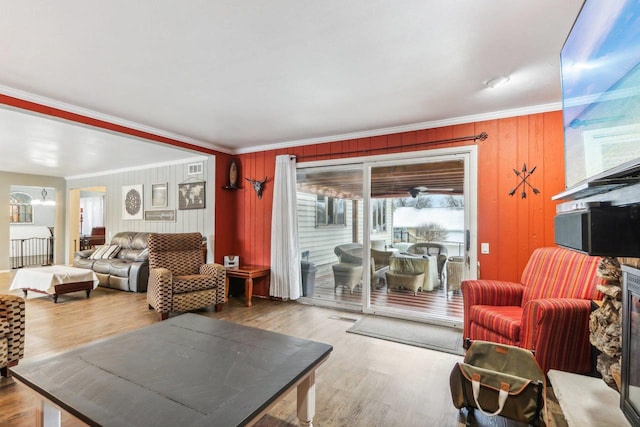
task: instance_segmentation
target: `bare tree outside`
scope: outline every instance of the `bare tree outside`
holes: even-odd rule
[[[422,238],[426,241],[446,241],[448,236],[448,231],[442,226],[436,223],[431,222],[423,224],[416,228],[416,233],[417,237]]]
[[[453,196],[455,195],[449,195],[441,201],[441,206],[443,207],[460,208],[464,208],[464,197],[459,195]]]

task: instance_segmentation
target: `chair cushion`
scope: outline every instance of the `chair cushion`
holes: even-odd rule
[[[121,260],[117,259],[110,262],[109,267],[109,271],[110,275],[118,277],[129,278],[129,272],[131,268],[132,262],[125,260]]]
[[[538,248],[532,254],[523,272],[521,282],[525,287],[522,304],[532,300],[553,298],[602,299],[602,295],[596,290],[597,280],[596,270],[601,257],[591,257],[578,252],[561,248]]]
[[[173,276],[173,293],[178,294],[210,289],[217,287],[217,281],[216,277],[204,275],[186,275],[182,276]]]
[[[521,323],[523,308],[518,306],[497,306],[475,305],[470,308],[469,315],[470,321],[498,334],[505,337],[509,340],[515,342],[519,342]],[[479,339],[477,336],[473,339]]]
[[[96,273],[109,274],[110,272],[112,260],[106,259],[97,259],[93,265],[93,271]]]
[[[204,264],[204,254],[202,250],[202,237],[200,233],[169,233],[165,234],[159,233],[150,233],[148,243],[150,268],[167,268],[176,276],[196,275],[199,274],[200,266]]]

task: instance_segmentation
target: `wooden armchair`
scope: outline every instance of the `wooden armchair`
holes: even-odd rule
[[[106,232],[106,231],[105,227],[93,227],[91,233],[89,237],[89,243],[91,247],[93,247],[105,244]]]
[[[10,372],[8,368],[17,365],[19,360],[24,357],[25,331],[25,306],[24,299],[17,296],[9,295],[0,295],[0,375],[6,377],[10,376]]]
[[[463,336],[472,340],[482,340],[518,346],[535,352],[535,357],[543,372],[553,369],[578,373],[588,373],[591,368],[591,346],[589,342],[589,318],[591,310],[591,300],[602,299],[602,294],[596,290],[597,279],[596,272],[600,258],[560,248],[539,248],[533,252],[523,272],[519,283],[493,280],[469,280],[461,282],[464,305],[464,327]]]
[[[217,312],[221,309],[226,297],[225,288],[225,268],[219,264],[205,264],[204,254],[202,250],[202,239],[200,233],[183,233],[165,234],[151,233],[148,240],[149,258],[149,277],[147,293],[147,301],[150,309],[154,309],[159,313],[162,320],[168,318],[170,312],[181,312],[204,308],[214,305]]]

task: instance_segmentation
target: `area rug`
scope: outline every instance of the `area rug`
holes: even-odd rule
[[[353,325],[347,332],[401,343],[459,355],[464,355],[462,333],[460,330],[447,327],[411,321],[375,316],[364,316]]]

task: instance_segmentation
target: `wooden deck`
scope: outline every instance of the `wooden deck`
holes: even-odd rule
[[[401,289],[392,289],[388,294],[386,285],[379,289],[372,289],[371,296],[371,306],[375,308],[394,309],[407,311],[409,315],[415,315],[419,316],[428,315],[428,317],[461,326],[463,317],[463,303],[461,291],[451,291],[446,295],[443,285],[429,292],[419,292],[415,296],[412,291]],[[334,281],[331,271],[316,276],[313,298],[322,301],[330,301],[357,305],[362,303],[362,291],[360,286],[356,287],[351,294],[348,289],[341,287],[334,289]]]

